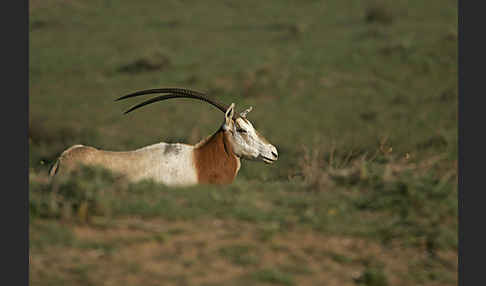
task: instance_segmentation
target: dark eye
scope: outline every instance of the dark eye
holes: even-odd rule
[[[237,128],[236,131],[240,133],[246,133],[247,131],[241,128]]]

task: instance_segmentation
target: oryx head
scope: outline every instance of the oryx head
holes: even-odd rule
[[[201,100],[211,104],[224,113],[224,120],[222,128],[230,142],[235,155],[241,158],[252,160],[260,160],[266,163],[272,163],[278,159],[278,153],[276,147],[271,144],[261,135],[257,132],[250,121],[246,118],[248,113],[253,109],[251,107],[236,115],[234,102],[229,107],[209,98],[203,93],[191,90],[178,88],[162,88],[160,89],[152,89],[139,91],[119,98],[117,100],[148,94],[159,93],[165,93],[166,95],[157,96],[132,107],[124,113],[130,112],[136,109],[151,103],[172,98],[189,98]]]
[[[252,110],[252,106],[238,115],[240,116],[235,116],[235,112],[234,109],[235,105],[233,102],[225,112],[225,120],[222,127],[224,131],[228,133],[235,154],[239,157],[250,160],[261,160],[267,163],[272,163],[278,159],[278,153],[276,147],[270,143],[261,135],[257,131],[246,117],[246,115]]]

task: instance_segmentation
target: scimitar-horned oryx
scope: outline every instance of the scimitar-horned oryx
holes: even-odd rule
[[[275,162],[278,157],[277,149],[255,130],[252,124],[247,118],[247,114],[251,111],[252,107],[236,115],[234,102],[229,107],[209,98],[203,93],[187,89],[177,88],[161,88],[138,91],[118,98],[118,100],[149,94],[164,94],[145,101],[128,109],[125,114],[151,103],[174,98],[187,98],[200,100],[209,103],[224,113],[224,121],[220,128],[213,134],[195,145],[162,142],[131,151],[106,151],[83,145],[74,145],[63,152],[50,170],[51,179],[58,173],[66,173],[73,170],[81,164],[86,165],[97,165],[122,175],[132,181],[138,181],[144,179],[150,179],[171,186],[186,186],[198,184],[228,184],[233,182],[240,168],[240,158],[261,161],[269,164]]]

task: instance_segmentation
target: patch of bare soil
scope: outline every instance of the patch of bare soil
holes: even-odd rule
[[[410,262],[423,258],[426,254],[413,249],[403,249],[396,247],[385,247],[377,243],[360,238],[330,236],[303,228],[284,233],[277,233],[267,240],[260,240],[259,226],[230,220],[206,220],[192,221],[142,220],[133,218],[113,221],[101,226],[70,226],[76,241],[70,247],[54,245],[38,251],[31,249],[30,260],[30,269],[31,281],[37,285],[48,284],[53,281],[68,281],[70,285],[188,285],[200,285],[208,283],[230,285],[245,283],[249,281],[254,285],[265,281],[260,281],[252,274],[261,269],[273,269],[290,274],[295,285],[356,285],[355,279],[359,277],[369,263],[381,263],[389,285],[412,285],[417,284],[408,275]],[[449,262],[449,267],[457,272],[457,252],[438,253],[443,260]],[[243,252],[221,252],[222,249],[243,249]],[[244,260],[240,257],[249,254],[251,259]]]

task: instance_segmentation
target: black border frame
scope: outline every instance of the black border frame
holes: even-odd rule
[[[0,214],[3,219],[2,245],[3,261],[5,266],[2,272],[2,280],[4,285],[29,285],[29,221],[28,172],[29,165],[28,154],[28,126],[29,104],[28,98],[29,90],[28,70],[29,48],[29,16],[28,1],[6,1],[3,6],[1,31],[3,36],[2,47],[2,58],[3,78],[2,82],[4,105],[4,110],[1,114],[3,131],[2,142],[3,155],[7,156],[9,160],[3,161],[3,190],[2,205]]]
[[[484,33],[482,24],[485,12],[478,6],[480,2],[458,0],[458,124],[458,199],[459,227],[458,236],[459,240],[458,259],[458,285],[481,285],[483,280],[483,262],[480,260],[485,252],[484,247],[486,236],[482,230],[483,226],[481,210],[485,209],[484,202],[481,198],[485,189],[484,184],[481,180],[482,164],[484,165],[484,148],[486,141],[480,136],[483,130],[481,119],[476,116],[482,113],[482,106],[479,101],[483,90],[484,76],[482,71],[484,67],[484,53],[486,46],[481,40]],[[465,132],[467,128],[470,139],[465,140]],[[466,30],[468,35],[469,43],[464,42]],[[467,31],[463,23],[469,23]],[[465,197],[469,203],[465,206]],[[469,236],[464,234],[469,229]],[[468,262],[466,267],[466,257]]]

